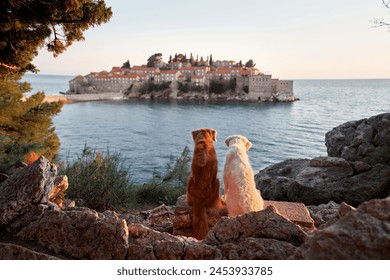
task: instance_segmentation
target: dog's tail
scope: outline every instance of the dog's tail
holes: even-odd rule
[[[204,239],[207,234],[209,230],[206,213],[206,208],[194,204],[192,207],[192,228],[195,239],[196,237],[199,241],[200,240]]]

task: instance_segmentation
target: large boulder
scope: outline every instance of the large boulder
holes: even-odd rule
[[[38,252],[19,245],[7,243],[0,243],[0,260],[57,260],[59,259],[55,257],[47,254]]]
[[[26,241],[35,241],[46,248],[56,253],[60,253],[76,259],[124,259],[126,255],[128,247],[128,229],[126,221],[117,217],[115,212],[109,211],[99,213],[93,210],[86,208],[76,209],[67,211],[46,210],[40,218],[32,222],[20,231],[17,236]]]
[[[350,210],[336,222],[329,226],[317,231],[302,244],[293,258],[298,259],[372,259],[389,259],[390,253],[390,196],[385,199],[376,199],[363,203],[355,210]]]
[[[16,170],[9,178],[0,184],[0,226],[7,224],[19,216],[29,212],[35,205],[48,203],[48,194],[52,191],[54,179],[57,171],[55,164],[50,163],[45,157],[41,157],[32,164]]]
[[[301,202],[307,205],[317,205],[331,201],[338,203],[345,202],[351,205],[356,206],[365,201],[376,198],[382,198],[387,197],[390,193],[390,165],[379,164],[372,166],[360,161],[356,162],[351,162],[342,158],[334,157],[318,157],[310,160],[288,160],[268,167],[260,171],[255,177],[256,185],[261,191],[263,198],[269,200],[292,201]]]
[[[199,241],[191,237],[177,236],[171,235],[167,233],[156,231],[144,225],[136,224],[131,224],[128,226],[129,238],[129,247],[127,257],[129,259],[205,259],[287,259],[296,253],[297,246],[303,243],[307,235],[300,227],[278,214],[274,206],[270,206],[262,211],[248,213],[244,215],[232,218],[224,217],[217,222],[203,241]]]
[[[341,157],[349,161],[362,161],[372,165],[379,163],[390,163],[390,113],[384,113],[367,119],[363,119],[356,121],[350,121],[334,128],[325,135],[325,142],[327,149],[328,155],[334,157]]]

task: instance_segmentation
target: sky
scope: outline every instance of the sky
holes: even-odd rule
[[[383,19],[390,23],[390,10],[385,8],[381,0],[206,0],[175,0],[153,1],[105,0],[106,4],[112,8],[113,16],[108,23],[87,30],[84,34],[85,41],[75,42],[66,52],[55,58],[43,48],[33,62],[43,74],[72,75],[85,75],[91,72],[109,70],[114,66],[120,66],[129,59],[131,66],[146,64],[147,58],[155,53],[162,53],[164,61],[168,61],[171,54],[179,53],[207,58],[211,53],[214,60],[232,60],[245,62],[252,58],[260,71],[281,79],[349,79],[372,78],[390,78],[390,29],[375,27],[373,19]]]

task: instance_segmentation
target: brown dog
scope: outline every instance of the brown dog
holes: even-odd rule
[[[192,225],[194,237],[198,239],[203,239],[206,235],[209,229],[207,221],[206,211],[210,208],[225,209],[226,212],[226,207],[221,199],[219,195],[219,189],[220,185],[217,177],[218,167],[218,163],[216,153],[213,144],[216,139],[217,132],[214,129],[204,128],[192,132],[193,139],[195,144],[192,161],[191,170],[191,174],[187,183],[187,204],[192,207]]]

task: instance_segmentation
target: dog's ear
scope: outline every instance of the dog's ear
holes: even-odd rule
[[[217,131],[213,129],[208,129],[208,130],[211,135],[214,142],[218,141],[216,140],[217,132]]]
[[[198,136],[199,130],[195,130],[193,131],[192,132],[192,137],[194,141],[195,141],[197,134]]]
[[[193,131],[192,132],[192,136],[195,143],[196,139],[198,136],[203,136],[199,134],[203,134],[204,136],[205,130],[203,129],[198,129]]]
[[[230,136],[226,138],[224,142],[225,142],[226,146],[229,147],[230,145],[230,141],[236,136]]]
[[[252,147],[252,143],[245,137],[243,138],[244,140],[245,146],[247,151]]]

